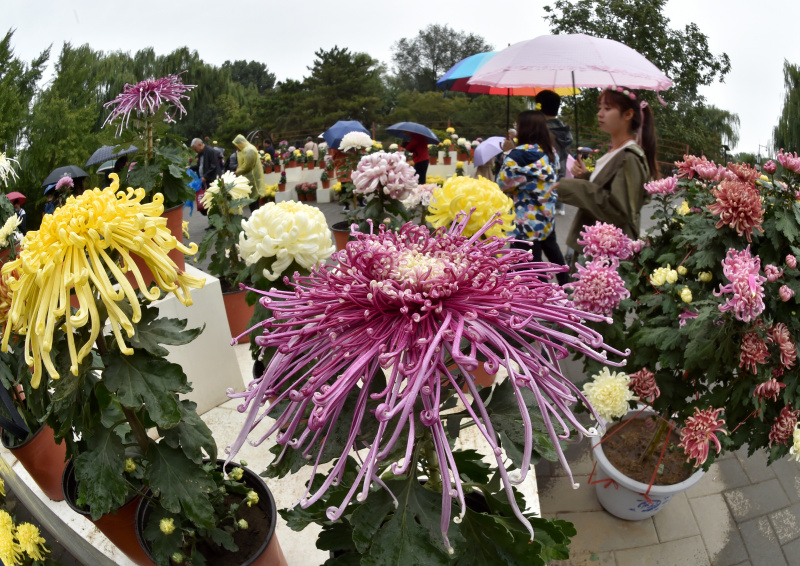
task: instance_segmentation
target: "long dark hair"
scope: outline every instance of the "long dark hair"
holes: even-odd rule
[[[656,162],[657,146],[653,114],[649,104],[642,107],[642,103],[638,98],[634,98],[629,94],[615,90],[607,89],[600,94],[598,102],[604,102],[610,106],[619,110],[620,114],[624,114],[628,109],[633,110],[633,117],[630,124],[631,133],[637,136],[641,125],[641,137],[636,139],[637,143],[641,146],[645,154],[650,173],[653,179],[657,179],[661,177],[660,171]],[[625,88],[629,92],[633,92]]]
[[[517,118],[517,122],[518,138],[519,144],[538,144],[542,151],[547,155],[551,162],[554,161],[554,142],[552,134],[547,125],[547,120],[545,114],[539,111],[532,111],[528,110],[520,113]]]

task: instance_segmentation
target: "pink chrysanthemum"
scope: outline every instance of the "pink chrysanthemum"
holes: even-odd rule
[[[684,161],[680,162],[676,161],[674,164],[678,168],[678,172],[677,176],[681,178],[687,178],[692,179],[697,174],[696,169],[696,165],[703,163],[710,163],[705,156],[698,157],[691,155],[684,155]]]
[[[739,181],[724,180],[711,192],[717,201],[707,207],[712,214],[721,216],[716,225],[718,229],[726,225],[735,230],[740,236],[744,233],[749,243],[754,228],[763,233],[762,223],[764,211],[759,193],[752,184]]]
[[[731,283],[725,285],[721,285],[719,291],[714,291],[715,297],[731,292],[733,296],[728,298],[725,304],[718,307],[721,312],[733,311],[734,316],[740,321],[749,322],[762,313],[765,307],[763,300],[764,294],[763,284],[767,279],[759,274],[760,264],[760,258],[751,256],[749,246],[744,250],[740,252],[734,249],[729,249],[726,258],[722,261],[724,274]]]
[[[646,367],[630,375],[630,387],[638,397],[651,403],[660,396],[660,390],[657,386],[654,373],[649,371]]]
[[[795,173],[800,173],[800,157],[798,157],[797,153],[793,153],[785,152],[782,148],[778,153],[776,158],[781,165],[785,168]]]
[[[774,443],[785,444],[793,437],[794,428],[795,429],[800,411],[794,410],[787,404],[781,411],[772,426],[769,433],[769,447]]]
[[[678,315],[679,323],[679,327],[684,327],[688,320],[695,319],[700,315],[696,312],[692,311],[687,308],[684,308],[683,312]]]
[[[777,170],[777,165],[773,160],[769,160],[764,164],[763,168],[762,168],[764,172],[771,175],[775,173]]]
[[[778,346],[780,353],[780,358],[782,366],[787,370],[792,368],[795,363],[797,356],[796,344],[787,327],[784,323],[777,323],[771,328],[770,333],[771,340]]]
[[[644,189],[650,194],[659,194],[670,195],[674,194],[677,187],[677,176],[672,176],[663,179],[652,181],[644,185]]]
[[[407,162],[404,153],[388,153],[380,151],[362,157],[356,170],[352,172],[351,177],[355,187],[354,192],[358,194],[370,194],[382,189],[385,194],[394,199],[403,200],[407,198],[418,184],[416,172]]]
[[[704,411],[695,406],[695,413],[687,419],[681,432],[681,440],[679,445],[687,455],[687,462],[695,459],[695,467],[701,466],[708,458],[710,442],[714,442],[718,455],[721,450],[721,445],[716,433],[722,433],[727,435],[727,431],[721,428],[726,422],[718,418],[718,414],[724,409],[714,409],[710,407]]]
[[[631,242],[631,244],[630,248],[633,254],[639,253],[647,244],[648,243],[643,240],[639,239],[636,240]]]
[[[788,254],[785,258],[786,263],[789,268],[794,269],[797,267],[797,260],[795,256],[790,254]]]
[[[622,260],[627,259],[633,255],[631,239],[619,228],[613,225],[606,223],[602,223],[598,221],[592,226],[584,226],[583,230],[580,234],[581,238],[576,242],[584,247],[583,253],[587,257],[593,258],[605,257],[612,259],[616,258]]]
[[[792,299],[795,293],[793,289],[786,285],[782,285],[779,289],[779,296],[783,302],[787,302]]]
[[[695,171],[699,177],[705,180],[711,180],[718,176],[718,166],[713,162],[700,162],[695,167]]]
[[[766,343],[759,337],[757,333],[750,332],[743,335],[740,350],[740,360],[739,367],[751,370],[753,374],[757,374],[757,364],[763,364],[769,359],[769,352]]]
[[[735,174],[741,182],[753,183],[760,178],[761,173],[747,163],[727,163],[727,169]]]
[[[180,76],[183,72],[176,75],[170,74],[162,78],[156,79],[152,77],[133,85],[129,84],[125,85],[122,93],[112,100],[104,104],[105,108],[114,107],[102,126],[112,122],[118,117],[122,118],[118,127],[118,134],[128,124],[132,112],[141,117],[147,115],[155,117],[163,105],[170,104],[174,107],[173,114],[166,113],[167,121],[174,121],[175,114],[186,115],[186,110],[181,100],[190,98],[184,93],[197,86],[183,84]]]
[[[65,176],[60,178],[57,182],[55,186],[55,191],[60,191],[63,189],[74,189],[74,183],[72,178],[68,176]]]
[[[774,377],[768,381],[760,384],[755,389],[754,396],[759,399],[777,401],[777,398],[781,390],[787,386],[783,383],[777,381]]]
[[[772,264],[769,264],[764,267],[764,272],[769,282],[774,282],[778,280],[783,274],[783,270]]]
[[[276,350],[263,376],[251,382],[246,392],[228,394],[244,401],[238,410],[250,412],[244,428],[230,447],[228,461],[234,457],[253,428],[268,414],[277,420],[256,443],[274,435],[278,446],[300,450],[307,459],[317,453],[311,479],[318,471],[326,439],[336,427],[346,401],[356,402],[353,422],[338,423],[351,431],[338,460],[322,484],[309,483],[299,503],[303,509],[315,503],[342,474],[348,454],[361,450],[359,472],[339,506],[328,508],[328,518],[338,520],[357,490],[360,499],[368,495],[379,464],[390,456],[400,440],[406,456],[391,468],[396,475],[408,473],[414,460],[415,429],[420,423],[430,431],[442,478],[453,480],[442,492],[442,531],[446,541],[452,499],[457,499],[465,511],[462,481],[453,458],[443,418],[439,412],[443,386],[458,395],[496,458],[503,485],[509,494],[511,485],[496,435],[471,373],[479,366],[478,356],[488,360],[482,365],[492,373],[504,366],[519,401],[527,447],[520,468],[522,480],[530,467],[532,428],[520,390],[534,390],[547,430],[564,467],[569,471],[558,441],[570,436],[567,423],[581,434],[589,433],[571,412],[570,404],[586,398],[561,372],[558,361],[569,355],[568,347],[599,361],[606,355],[592,348],[623,354],[606,346],[601,335],[581,324],[581,320],[600,321],[605,317],[579,312],[557,284],[546,281],[553,268],[548,263],[530,263],[528,252],[504,248],[507,239],[481,237],[499,220],[497,216],[472,237],[462,235],[470,218],[463,216],[446,231],[443,227],[431,234],[427,228],[406,223],[397,233],[381,227],[376,235],[353,232],[355,238],[338,255],[338,265],[317,265],[308,276],[295,275],[291,292],[274,290],[263,292],[261,302],[274,316],[262,323],[265,333],[255,339],[259,346]],[[357,433],[373,418],[376,433],[367,444],[357,443]],[[511,495],[509,501],[517,517],[530,528]],[[558,421],[564,433],[558,434],[551,419]],[[454,374],[449,364],[454,363],[460,371]]]
[[[618,260],[601,257],[587,263],[585,266],[576,265],[575,281],[564,286],[572,289],[572,299],[577,308],[595,314],[610,315],[619,305],[621,300],[630,296],[629,291],[625,288],[624,283],[617,271],[618,265]]]

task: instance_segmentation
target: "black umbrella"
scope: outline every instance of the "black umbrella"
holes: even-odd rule
[[[426,138],[429,143],[434,144],[438,144],[440,140],[438,138],[430,129],[420,124],[412,122],[402,122],[389,126],[385,132],[409,141],[410,137],[408,134],[414,133],[419,134]]]
[[[92,155],[86,162],[85,167],[89,167],[124,155],[138,151],[136,146],[132,145],[127,149],[119,151],[114,150],[119,147],[119,144],[112,146],[102,146],[92,154]]]
[[[57,183],[59,179],[67,176],[73,178],[71,179],[85,178],[89,176],[84,170],[77,166],[73,165],[68,165],[54,169],[46,178],[42,183],[43,188],[44,187],[51,184]]]

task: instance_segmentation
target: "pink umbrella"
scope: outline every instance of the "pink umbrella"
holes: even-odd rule
[[[520,42],[503,49],[475,72],[467,84],[503,88],[515,88],[534,86],[555,88],[566,87],[603,87],[611,85],[658,91],[670,88],[674,82],[642,55],[624,44],[612,40],[579,34],[541,36],[534,39]],[[577,105],[576,101],[576,136],[577,140]]]

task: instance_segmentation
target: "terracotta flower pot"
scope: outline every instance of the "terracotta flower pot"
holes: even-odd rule
[[[248,306],[245,300],[246,290],[238,290],[224,293],[223,298],[232,339],[236,338],[243,334],[248,328],[248,323],[254,312],[254,306]],[[248,336],[242,336],[235,343],[246,343],[248,340]]]
[[[290,167],[296,167],[297,165],[296,161],[294,160],[290,160],[287,166]]]
[[[264,169],[264,173],[266,174],[268,174],[272,173],[273,169],[273,167],[271,166],[265,166]]]
[[[458,154],[457,152],[457,160],[467,162],[469,161],[469,154],[467,153],[463,153],[459,152]]]
[[[306,197],[307,202],[316,202],[316,192],[311,192],[306,195],[307,199]]]
[[[96,520],[92,519],[90,513],[78,506],[77,501],[78,483],[75,477],[74,466],[70,460],[64,469],[61,484],[65,500],[72,510],[88,519],[116,546],[129,558],[135,563],[141,566],[154,566],[154,564],[139,544],[135,528],[136,512],[142,496],[138,495],[133,497],[114,513],[105,514]]]
[[[307,163],[307,167],[309,170],[313,170],[316,166],[316,162],[314,161],[308,161]]]
[[[429,164],[432,165],[437,165],[438,163],[438,156],[434,157],[435,156],[430,156],[429,159]]]
[[[350,236],[350,222],[345,220],[336,223],[331,226],[331,231],[333,232],[337,250],[341,250],[345,249]]]
[[[54,433],[51,427],[45,425],[20,445],[12,447],[6,442],[6,433],[2,435],[2,443],[19,461],[46,495],[53,501],[60,501],[64,499],[61,487],[61,477],[66,465],[66,443],[57,444],[54,439]]]
[[[450,165],[452,160],[452,158],[448,156],[446,157],[444,157],[443,162],[444,160],[444,165]]]
[[[330,188],[330,182],[329,180],[327,181],[321,181],[322,187],[324,189],[326,189]]]
[[[285,192],[286,190],[286,183],[280,183],[279,185],[278,183],[278,188],[279,192]]]
[[[282,172],[281,171],[281,165],[273,165],[273,172],[278,173]]]
[[[250,537],[255,537],[262,542],[252,555],[240,560],[240,566],[289,566],[281,548],[275,530],[277,519],[277,511],[274,498],[266,484],[256,473],[244,466],[240,466],[243,471],[242,482],[258,494],[259,501],[257,505],[266,516],[269,524],[264,531],[258,530],[251,520],[248,532]],[[151,504],[149,499],[143,498],[139,504],[136,516],[136,532],[139,543],[148,557],[152,559],[150,552],[150,542],[145,539],[143,535],[150,514]],[[219,469],[224,464],[224,460],[217,460]],[[231,462],[227,469],[229,470],[237,466]],[[209,565],[213,563],[209,561]]]

